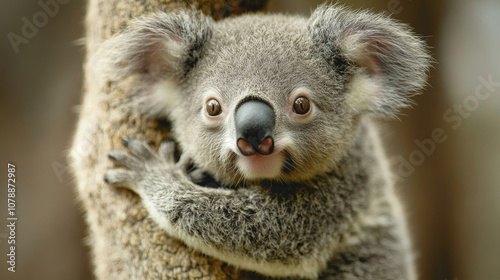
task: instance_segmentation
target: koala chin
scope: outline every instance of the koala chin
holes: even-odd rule
[[[121,32],[103,43],[89,63],[105,81],[120,82],[130,78],[137,84],[129,95],[138,112],[151,117],[167,117],[171,122],[176,145],[166,140],[157,151],[142,142],[131,138],[123,141],[128,151],[112,151],[109,156],[118,167],[107,170],[105,180],[112,186],[129,188],[138,194],[153,220],[169,234],[202,252],[240,268],[273,277],[296,277],[330,279],[415,279],[411,247],[401,206],[394,193],[390,170],[379,141],[374,118],[392,117],[411,103],[410,98],[423,89],[431,59],[423,42],[405,25],[385,16],[363,11],[350,11],[344,7],[323,5],[316,9],[310,18],[275,14],[254,14],[231,18],[216,22],[199,12],[157,13],[137,19]],[[217,182],[217,187],[207,187],[204,176],[208,176]],[[182,155],[177,162],[174,156],[176,146]]]

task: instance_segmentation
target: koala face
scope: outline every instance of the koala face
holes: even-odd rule
[[[284,182],[304,181],[332,169],[353,142],[359,119],[366,114],[390,116],[409,103],[408,98],[420,90],[425,81],[429,58],[422,42],[403,25],[385,17],[363,12],[350,12],[342,8],[322,6],[315,11],[310,19],[294,16],[272,15],[248,15],[216,22],[198,13],[158,14],[137,20],[123,32],[105,43],[95,59],[101,65],[97,67],[108,79],[117,80],[132,74],[143,75],[142,96],[151,96],[149,107],[162,108],[172,119],[175,136],[184,152],[189,154],[194,162],[223,183],[230,184],[263,180],[274,180]]]
[[[315,48],[307,29],[307,20],[296,17],[251,15],[224,21],[214,25],[212,38],[206,44],[202,55],[196,65],[185,78],[179,103],[172,113],[176,137],[185,152],[189,153],[194,161],[218,179],[230,183],[266,179],[285,181],[304,180],[329,170],[346,149],[354,130],[353,117],[345,104],[346,87],[350,74],[340,75],[337,69],[330,67]],[[249,135],[241,135],[245,129]],[[247,108],[248,113],[241,113]]]

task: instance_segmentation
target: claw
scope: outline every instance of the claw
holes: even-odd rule
[[[188,176],[190,177],[191,181],[192,181],[197,184],[202,184],[205,178],[205,174],[202,169],[195,169],[194,171],[188,172]]]
[[[128,145],[127,147],[132,155],[136,157],[140,160],[143,159],[147,160],[151,159],[155,157],[155,152],[145,143],[141,141],[137,140],[130,140],[128,141]]]
[[[176,164],[177,167],[185,171],[187,171],[188,166],[191,164],[191,157],[186,153],[182,153],[179,160]]]
[[[104,181],[108,184],[114,186],[121,186],[131,188],[134,186],[134,181],[135,181],[133,173],[129,171],[121,169],[114,169],[107,171],[104,176]]]
[[[137,159],[125,152],[117,150],[113,150],[109,153],[108,154],[108,158],[115,163],[115,164],[120,165],[132,170],[136,170],[140,168],[141,164],[140,163]]]
[[[160,155],[165,161],[173,163],[175,162],[175,143],[172,141],[166,141],[162,142],[159,148],[159,153]]]
[[[104,178],[103,178],[105,183],[108,184],[110,184],[110,181],[107,175],[107,172],[104,176]]]
[[[114,154],[114,151],[112,151],[108,153],[108,159],[109,159],[114,162],[116,162],[116,158]]]
[[[128,147],[128,146],[130,142],[130,138],[125,136],[125,138],[124,136],[121,140],[122,145],[123,143],[123,146]]]

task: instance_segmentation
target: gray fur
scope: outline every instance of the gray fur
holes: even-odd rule
[[[174,133],[183,155],[182,160],[175,164],[172,143],[163,144],[158,154],[141,142],[133,140],[124,142],[131,153],[112,151],[110,158],[125,169],[113,169],[107,172],[106,181],[112,185],[130,188],[140,195],[152,218],[171,235],[199,250],[236,266],[270,276],[339,279],[415,279],[408,238],[399,203],[395,198],[387,165],[370,115],[390,116],[409,103],[409,97],[423,87],[429,63],[429,57],[422,42],[410,33],[407,27],[387,17],[364,12],[351,12],[343,8],[322,6],[316,10],[309,20],[301,17],[277,15],[250,15],[214,22],[197,13],[158,14],[138,20],[120,34],[106,42],[96,62],[104,75],[117,80],[132,74],[141,77],[136,94],[151,95],[164,80],[174,81],[179,89],[174,92],[162,92],[170,106],[166,112],[172,121]],[[258,98],[270,104],[276,112],[275,141],[283,146],[283,160],[280,174],[272,178],[250,180],[239,164],[240,156],[230,148],[234,141],[234,110],[238,103],[247,98]],[[313,114],[300,120],[290,110],[290,95],[298,88],[306,91],[313,104]],[[204,115],[203,106],[206,98],[215,96],[223,104],[223,114],[215,120]],[[215,179],[217,187],[205,187],[191,181],[193,177],[200,178],[200,170]],[[197,168],[190,177],[187,170],[188,157]],[[155,44],[153,60],[150,51],[144,51],[141,44],[147,48]],[[176,51],[168,50],[173,44]]]

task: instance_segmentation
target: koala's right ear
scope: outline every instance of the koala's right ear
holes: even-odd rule
[[[147,74],[157,81],[165,79],[172,79],[177,80],[183,77],[194,65],[199,57],[205,43],[211,36],[212,19],[196,11],[173,13],[158,13],[136,19],[124,30],[102,43],[97,52],[90,60],[90,67],[94,67],[101,77],[110,80],[119,80],[131,74]]]

